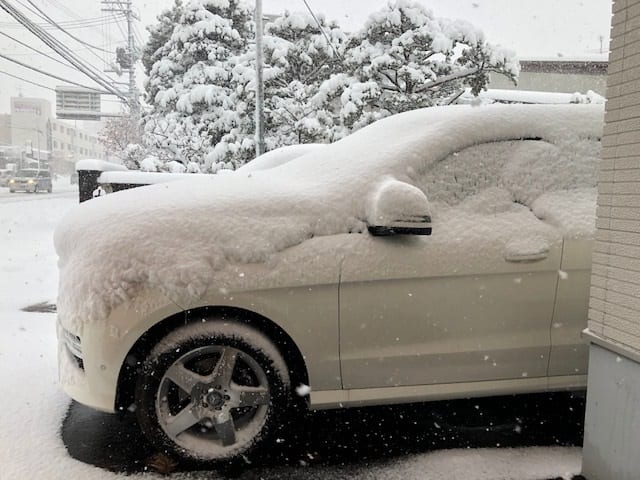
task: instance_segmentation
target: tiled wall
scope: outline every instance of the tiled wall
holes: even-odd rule
[[[601,167],[598,189],[597,233],[593,257],[592,286],[589,314],[589,328],[593,333],[629,347],[636,352],[640,352],[640,0],[614,0],[607,91],[607,98]]]

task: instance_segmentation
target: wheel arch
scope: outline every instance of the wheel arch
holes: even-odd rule
[[[304,357],[294,341],[280,326],[266,317],[250,310],[236,307],[220,306],[205,306],[188,310],[172,315],[157,323],[140,336],[128,352],[122,365],[118,377],[116,395],[114,408],[116,412],[126,412],[134,402],[135,383],[144,361],[155,345],[166,335],[180,326],[196,322],[202,322],[213,319],[239,323],[251,326],[267,336],[273,343],[283,357],[288,368],[291,380],[292,388],[300,384],[309,385],[308,372]]]

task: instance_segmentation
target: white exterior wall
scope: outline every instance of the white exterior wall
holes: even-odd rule
[[[587,337],[591,341],[582,473],[589,480],[640,480],[640,0],[614,0],[613,9],[606,108],[601,167],[599,176],[596,242],[593,255],[592,282]]]
[[[36,98],[16,97],[11,97],[11,145],[21,147],[31,147],[35,149],[47,150],[47,126],[48,122],[51,117],[51,107],[48,101]]]
[[[590,90],[604,96],[606,89],[606,76],[594,74],[562,73],[537,72],[521,71],[518,80],[518,86],[514,85],[507,77],[497,74],[492,74],[490,83],[488,88],[495,89],[510,89],[536,91],[572,93],[578,92],[586,93]]]
[[[589,317],[589,330],[593,333],[621,344],[640,354],[640,0],[617,0],[614,4],[614,10],[606,108],[601,167],[598,186],[597,237],[593,258],[592,284]]]
[[[52,120],[51,124],[52,150],[58,153],[59,157],[75,161],[86,158],[104,159],[104,154],[103,147],[96,135],[75,127],[72,122],[65,122],[58,120]]]

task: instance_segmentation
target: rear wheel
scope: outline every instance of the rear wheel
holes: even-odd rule
[[[261,333],[245,325],[215,321],[183,326],[160,341],[144,363],[143,373],[138,380],[136,388],[136,411],[141,428],[150,441],[162,452],[190,461],[209,462],[234,460],[241,455],[246,456],[276,433],[290,404],[290,382],[286,365],[275,346]]]

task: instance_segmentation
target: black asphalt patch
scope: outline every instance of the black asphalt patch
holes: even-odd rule
[[[311,412],[298,422],[288,435],[257,461],[218,472],[222,475],[245,479],[268,478],[331,478],[337,466],[347,477],[349,471],[354,472],[410,455],[451,448],[478,448],[536,446],[582,446],[585,401],[584,393],[559,393],[496,397],[392,406],[357,408]],[[186,471],[194,468],[159,456],[139,432],[134,415],[127,412],[124,416],[101,413],[73,402],[63,423],[62,438],[70,455],[79,461],[120,473],[129,473],[168,467],[164,473]]]

